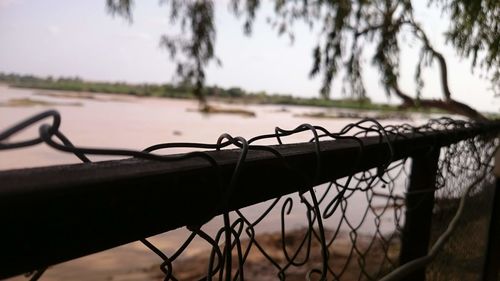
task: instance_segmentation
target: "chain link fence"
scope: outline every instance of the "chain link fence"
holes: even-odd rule
[[[459,226],[452,229],[450,237],[431,259],[417,269],[429,280],[478,280],[482,272],[487,244],[494,185],[492,158],[498,144],[497,134],[500,130],[499,123],[474,123],[444,118],[432,120],[421,126],[402,125],[384,126],[372,119],[366,119],[346,126],[338,132],[331,132],[322,127],[304,124],[290,130],[276,128],[275,132],[248,139],[222,134],[215,144],[187,143],[167,143],[154,145],[140,151],[81,147],[75,145],[59,129],[61,118],[57,111],[47,111],[20,122],[0,133],[0,150],[17,149],[44,143],[59,151],[73,154],[86,164],[85,169],[99,168],[98,164],[90,164],[89,155],[107,155],[133,157],[145,166],[149,163],[171,163],[179,169],[176,173],[181,174],[205,165],[209,175],[195,171],[187,177],[208,179],[199,189],[216,194],[215,200],[204,202],[209,208],[200,207],[188,198],[164,198],[164,204],[188,204],[190,219],[185,219],[183,239],[173,251],[157,245],[145,236],[138,240],[158,258],[158,265],[145,264],[143,268],[153,280],[379,280],[404,264],[422,256],[445,235],[459,208],[461,200],[466,197],[464,211],[458,216]],[[54,258],[29,256],[33,242],[25,240],[23,231],[4,223],[6,231],[0,235],[3,246],[21,253],[19,258],[13,258],[8,250],[0,254],[0,278],[31,271],[26,275],[31,280],[43,280],[43,273],[56,263],[110,247],[89,248],[73,252],[62,244],[52,243]],[[1,171],[0,175],[7,187],[0,191],[1,219],[7,222],[16,220],[16,214],[9,211],[10,201],[22,194],[31,203],[45,200],[44,189],[33,190],[40,183],[27,171]],[[39,125],[39,136],[29,140],[12,141],[21,131],[52,118],[52,123]],[[298,134],[310,135],[310,143],[285,145],[288,137]],[[173,212],[160,214],[164,220],[153,223],[161,225],[187,214]],[[32,230],[31,236],[46,236],[45,229],[50,223],[39,222],[40,227]],[[183,154],[163,155],[171,148],[190,148],[193,152]],[[242,188],[251,181],[266,182],[265,186],[256,185],[245,188],[265,191],[249,193]],[[160,201],[151,190],[150,201],[158,211]],[[137,187],[134,191],[140,197],[148,198],[148,190]],[[21,193],[17,188],[22,173],[27,187]],[[113,203],[109,203],[109,213],[120,212]],[[79,185],[82,178],[74,177],[68,184]],[[117,237],[116,246],[131,241]],[[92,245],[92,239],[87,236],[81,243]],[[154,183],[169,189],[169,185],[158,180]],[[119,166],[125,160],[116,160],[113,165]],[[124,172],[116,177],[128,178]],[[40,176],[48,171],[38,169]],[[292,189],[283,186],[296,183]],[[151,176],[143,172],[141,179]],[[220,157],[224,152],[232,157]],[[277,145],[268,145],[273,139]]]

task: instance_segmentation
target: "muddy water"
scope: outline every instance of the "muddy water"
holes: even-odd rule
[[[191,111],[197,108],[197,102],[190,100],[183,100],[129,97],[120,95],[92,95],[93,99],[83,98],[54,97],[45,95],[55,92],[37,90],[8,88],[4,86],[0,88],[0,103],[13,99],[29,98],[34,101],[50,102],[56,104],[51,106],[7,107],[0,107],[0,129],[8,126],[35,113],[52,108],[58,110],[62,116],[61,130],[77,145],[120,148],[141,149],[155,143],[185,141],[215,143],[222,133],[248,138],[261,134],[273,132],[276,126],[289,129],[304,123],[313,123],[335,131],[351,120],[312,119],[293,117],[298,114],[319,110],[314,108],[301,107],[263,106],[233,106],[256,112],[257,118],[222,114],[206,115]],[[2,152],[2,160],[0,160],[0,169],[79,162],[74,156],[54,151],[41,145],[33,148],[6,152]],[[22,135],[23,138],[37,134],[37,128],[33,128]],[[290,141],[306,140],[310,135],[300,137],[291,137]],[[79,103],[81,106],[63,105],[68,102]]]
[[[90,94],[78,97],[58,96],[61,92],[9,88],[0,84],[0,103],[5,103],[13,99],[30,99],[33,103],[44,102],[51,104],[10,107],[0,107],[0,131],[33,114],[50,109],[57,109],[62,115],[61,131],[76,145],[91,147],[142,149],[153,144],[165,142],[196,142],[215,143],[220,134],[225,133],[246,138],[273,132],[275,127],[290,129],[304,123],[309,123],[322,126],[331,131],[338,131],[347,124],[358,120],[340,119],[342,120],[295,117],[299,114],[323,110],[318,108],[251,105],[236,105],[218,104],[222,107],[236,107],[255,112],[256,117],[248,117],[236,115],[206,115],[193,111],[197,106],[196,101],[152,98],[143,98],[104,94]],[[136,242],[55,266],[47,271],[42,280],[107,280],[111,277],[125,280],[127,275],[134,280],[141,280],[146,276],[137,273],[143,268],[160,263],[160,259],[148,250],[141,244]],[[54,150],[42,144],[31,148],[0,152],[0,170],[80,162],[75,156]],[[181,229],[150,238],[152,242],[167,253],[172,253],[187,236],[187,230]],[[258,230],[265,232],[280,231],[280,214],[283,200],[259,226]],[[304,209],[296,199],[293,212],[287,217],[287,228],[295,228],[303,226],[306,220]],[[208,248],[207,243],[199,239],[194,241],[187,251],[187,256]],[[242,211],[251,218],[256,218],[271,202],[267,202],[254,207]],[[353,203],[349,206],[353,221],[362,216],[364,209],[361,205]],[[13,141],[36,136],[37,128],[33,127],[12,139]],[[216,218],[214,222],[207,224],[203,229],[211,234],[217,231],[220,218]],[[286,142],[307,141],[312,136],[308,133],[291,137]],[[366,202],[365,195],[360,193],[355,195],[349,200],[362,202]],[[95,161],[111,158],[90,156]],[[397,123],[401,121],[389,120],[384,123]],[[338,220],[339,216],[333,216],[332,221]],[[172,153],[180,151],[163,151],[163,153]],[[387,225],[394,223],[388,218]],[[374,227],[365,225],[366,230]],[[21,276],[15,280],[24,280]]]

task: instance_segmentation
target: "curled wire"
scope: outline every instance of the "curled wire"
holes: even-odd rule
[[[222,225],[214,235],[209,235],[202,227],[216,215],[216,213],[200,214],[200,223],[186,227],[189,234],[173,254],[168,255],[145,238],[138,240],[161,260],[159,268],[164,275],[164,280],[176,280],[175,263],[179,261],[195,239],[201,239],[211,248],[207,261],[205,275],[198,280],[244,280],[246,266],[252,253],[257,253],[267,261],[279,280],[284,280],[298,268],[307,268],[302,275],[305,280],[340,280],[356,267],[358,280],[377,280],[398,265],[398,257],[391,254],[399,241],[404,207],[404,196],[400,187],[407,184],[397,182],[409,176],[407,159],[395,161],[394,140],[446,130],[452,132],[478,125],[473,123],[445,118],[431,120],[426,124],[417,127],[407,124],[384,126],[374,119],[366,119],[347,125],[338,132],[331,132],[324,127],[304,124],[290,130],[276,127],[274,133],[257,136],[249,139],[222,134],[214,144],[181,142],[156,144],[140,150],[83,147],[75,145],[60,131],[61,117],[57,111],[51,110],[37,114],[10,127],[0,133],[0,150],[29,147],[43,143],[59,151],[73,154],[83,162],[90,162],[89,155],[102,155],[131,157],[156,161],[178,161],[183,159],[200,158],[209,163],[218,177],[218,189],[221,195],[219,201],[214,203],[214,210],[223,209]],[[276,198],[252,221],[246,216],[244,210],[237,209],[230,215],[232,197],[238,192],[239,179],[250,151],[264,151],[276,157],[290,172],[300,176],[306,185],[295,194]],[[472,176],[492,165],[486,160],[491,151],[491,139],[476,137],[445,148],[439,166],[438,189],[450,193],[445,177],[451,175],[456,177],[465,172]],[[317,185],[322,174],[328,173],[323,166],[322,145],[323,141],[349,141],[358,145],[358,153],[352,174],[342,179],[334,180],[321,187]],[[256,145],[259,141],[275,139],[278,145],[282,145],[287,137],[303,133],[311,133],[310,142],[314,148],[316,159],[312,175],[294,168],[276,148],[268,145]],[[195,151],[180,155],[161,155],[156,153],[170,148],[188,148],[218,151],[229,148],[236,148],[238,159],[230,179],[225,179],[220,175],[219,164],[210,154],[203,151]],[[376,168],[355,173],[361,165],[365,149],[362,137],[372,137],[387,146],[387,153],[382,165]],[[257,229],[275,210],[279,211],[279,255],[265,244],[257,233]],[[296,231],[290,231],[287,222],[294,212],[301,212],[305,222],[305,227],[298,238],[289,243]],[[40,124],[37,137],[10,143],[10,138],[47,119],[52,119],[52,123]],[[349,214],[361,194],[366,204],[354,220]],[[342,261],[337,257],[337,244],[343,241],[351,244]],[[31,274],[31,280],[38,280],[47,268],[43,268]],[[381,251],[383,256],[376,261],[378,266],[369,265],[375,255]],[[384,220],[392,219],[392,230],[386,231]],[[363,229],[372,224],[372,234],[368,237]],[[342,241],[341,236],[346,234],[349,238]],[[465,151],[466,157],[459,155]]]

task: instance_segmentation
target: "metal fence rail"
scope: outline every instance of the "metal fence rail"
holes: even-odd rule
[[[407,125],[382,127],[376,120],[365,120],[347,126],[339,132],[332,133],[321,127],[302,125],[291,131],[277,129],[274,133],[247,140],[223,134],[216,144],[171,143],[156,145],[141,151],[102,149],[75,147],[59,130],[60,118],[57,112],[49,111],[36,116],[0,133],[0,150],[24,147],[43,142],[59,150],[73,153],[85,162],[90,162],[86,155],[95,154],[133,156],[128,159],[120,160],[4,171],[0,171],[0,222],[3,228],[0,232],[0,279],[48,267],[55,264],[131,242],[140,240],[162,259],[161,269],[166,279],[176,280],[175,261],[195,237],[203,239],[212,247],[206,257],[205,274],[196,278],[246,279],[244,273],[251,252],[256,251],[274,270],[275,278],[295,280],[293,268],[307,267],[299,279],[358,280],[372,280],[380,278],[398,266],[426,254],[431,240],[431,224],[435,203],[435,190],[446,185],[453,173],[464,173],[466,168],[471,176],[490,180],[491,156],[497,144],[496,136],[500,130],[500,122],[476,124],[448,119],[435,120],[417,128]],[[264,248],[255,227],[274,209],[281,210],[281,233],[279,257]],[[168,256],[144,238],[180,227],[187,227],[191,233],[175,254]],[[297,242],[287,244],[286,215],[293,208],[293,193],[298,195],[296,204],[303,205],[306,226]],[[53,124],[40,126],[40,137],[16,143],[8,142],[9,137],[49,116],[53,118]],[[366,205],[357,225],[346,215],[350,198],[358,194],[366,194]],[[351,249],[342,265],[336,266],[335,248],[341,228],[347,229]],[[173,147],[186,147],[211,149],[207,151],[164,156],[152,152]],[[241,209],[268,200],[274,200],[257,218],[249,219]],[[311,143],[281,144],[287,136],[299,133],[311,133]],[[205,233],[203,225],[220,214],[223,218],[220,230],[214,234]],[[371,238],[360,242],[362,224],[370,220],[373,226]],[[392,218],[392,230],[383,229],[381,220]],[[425,279],[425,267],[412,277],[418,281]],[[261,140],[276,139],[277,145],[258,145]],[[460,188],[455,186],[456,193],[448,193],[447,199],[457,198]],[[400,177],[407,177],[410,183],[397,181]],[[412,158],[410,172],[406,160]],[[366,264],[377,260],[377,265]],[[369,255],[379,255],[378,260]]]

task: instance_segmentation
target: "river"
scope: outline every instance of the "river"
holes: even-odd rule
[[[167,142],[194,142],[215,143],[222,133],[228,133],[234,136],[241,136],[247,139],[260,134],[273,133],[276,126],[290,130],[301,124],[306,123],[322,126],[334,132],[359,119],[344,119],[310,118],[299,116],[305,113],[326,111],[319,108],[296,106],[264,105],[241,105],[215,104],[221,107],[235,107],[254,112],[257,117],[250,117],[232,114],[202,114],[196,111],[197,102],[192,100],[180,100],[160,98],[151,98],[106,94],[79,94],[40,90],[11,88],[0,84],[0,127],[0,131],[25,118],[48,109],[56,109],[62,114],[61,131],[76,145],[90,147],[123,148],[140,150],[153,144]],[[161,263],[160,259],[140,243],[136,242],[61,264],[49,269],[41,280],[118,280],[139,280],[145,277],[140,274],[142,268]],[[72,163],[80,162],[74,155],[56,151],[42,144],[33,147],[0,152],[0,170]],[[188,233],[181,229],[167,234],[162,234],[149,239],[166,252],[171,254]],[[262,222],[259,230],[266,232],[274,232],[279,230],[279,207]],[[301,227],[306,220],[303,210],[297,205],[287,221],[291,228]],[[208,244],[198,238],[188,250],[187,256],[207,248]],[[35,125],[17,136],[10,141],[34,137],[38,132]],[[257,217],[268,202],[255,207],[243,210],[250,217]],[[286,139],[286,142],[295,142],[306,141],[312,136],[309,132]],[[211,223],[203,229],[212,234],[217,228],[217,223]],[[361,215],[362,209],[353,204],[352,208],[353,216]],[[97,161],[112,158],[89,156],[92,160]],[[362,200],[365,196],[360,193],[351,200]],[[382,123],[401,123],[401,120],[386,120]],[[25,280],[23,276],[11,280]],[[167,153],[181,152],[178,150],[172,150]]]

